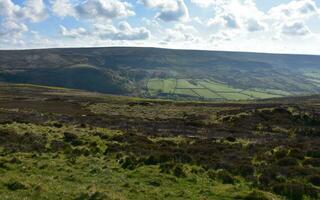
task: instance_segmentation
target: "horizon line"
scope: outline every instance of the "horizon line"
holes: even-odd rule
[[[319,54],[309,53],[300,53],[280,52],[276,52],[250,51],[224,50],[204,49],[200,49],[184,48],[186,49],[180,48],[163,47],[153,46],[133,46],[127,45],[129,46],[114,45],[116,46],[76,46],[46,47],[25,48],[0,48],[0,51],[18,51],[37,50],[41,50],[62,49],[76,49],[105,48],[149,48],[158,49],[171,50],[192,51],[196,51],[215,52],[219,52],[238,53],[242,53],[263,54],[284,55],[297,55],[316,56],[320,56],[320,51]]]

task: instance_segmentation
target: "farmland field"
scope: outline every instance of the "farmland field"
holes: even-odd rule
[[[212,100],[245,100],[260,99],[281,97],[290,95],[290,93],[283,91],[279,90],[265,89],[260,89],[254,88],[245,90],[243,89],[235,88],[223,83],[211,80],[203,79],[176,79],[172,78],[168,79],[162,79],[156,78],[148,80],[147,84],[147,88],[148,92],[151,97],[156,97],[160,94],[165,94],[173,96],[188,96],[192,98],[198,98]]]

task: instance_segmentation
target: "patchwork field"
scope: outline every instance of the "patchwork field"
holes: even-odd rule
[[[173,79],[175,78],[167,79],[160,79],[157,78],[148,80],[147,85],[148,94],[152,97],[155,97],[163,95],[171,97],[180,97],[178,96],[196,98],[207,100],[246,100],[261,99],[281,97],[290,95],[290,93],[284,91],[278,90],[252,89],[245,90],[228,86],[227,84],[215,81],[203,79]]]

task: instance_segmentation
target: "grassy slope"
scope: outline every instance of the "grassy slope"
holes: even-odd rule
[[[311,199],[319,194],[319,186],[309,178],[317,178],[320,170],[317,156],[319,151],[318,136],[320,118],[312,118],[312,112],[319,109],[319,97],[304,97],[293,99],[282,99],[265,102],[217,103],[185,102],[176,102],[157,100],[148,100],[104,95],[60,88],[26,85],[0,85],[0,173],[5,175],[0,177],[0,192],[3,199],[183,199],[266,199]]]

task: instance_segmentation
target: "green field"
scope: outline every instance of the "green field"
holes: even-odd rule
[[[280,90],[266,89],[262,89],[254,88],[246,90],[241,89],[232,87],[226,84],[220,82],[204,79],[176,79],[172,78],[168,79],[160,79],[156,78],[148,80],[147,84],[147,88],[148,92],[151,97],[156,97],[160,94],[166,94],[168,95],[185,97],[188,96],[192,98],[198,98],[212,100],[247,100],[258,99],[273,98],[291,95],[288,92]]]

